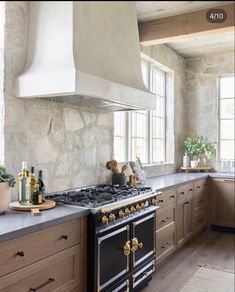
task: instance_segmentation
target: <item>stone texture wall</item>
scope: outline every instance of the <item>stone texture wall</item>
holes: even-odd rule
[[[69,188],[107,182],[110,178],[109,174],[105,169],[105,162],[113,157],[113,114],[90,111],[73,106],[63,105],[52,102],[37,100],[30,100],[15,98],[15,77],[22,72],[25,62],[27,35],[27,19],[28,3],[24,1],[6,1],[5,49],[4,60],[5,66],[4,87],[4,102],[5,116],[4,135],[5,143],[4,160],[9,171],[16,175],[20,168],[22,160],[27,160],[29,165],[34,165],[37,169],[43,168],[45,176],[45,181],[48,192],[63,190]],[[184,59],[164,45],[143,49],[144,53],[173,70],[175,78],[174,87],[175,98],[170,118],[174,123],[174,128],[171,134],[175,143],[175,153],[171,156],[175,158],[175,163],[166,165],[146,167],[146,173],[147,177],[173,172],[181,163],[183,151],[183,140],[185,136],[184,119],[185,115],[184,104],[184,70],[185,64]],[[15,187],[13,199],[17,197]]]
[[[4,91],[4,85],[3,87],[4,81],[4,24],[5,16],[4,18],[5,10],[5,6],[3,2],[0,2],[0,164],[4,164],[4,95],[3,97]]]
[[[170,48],[164,45],[158,45],[150,47],[142,47],[142,52],[146,55],[152,58],[161,64],[167,67],[173,71],[173,78],[168,85],[174,87],[171,89],[171,94],[175,97],[172,101],[173,104],[169,104],[169,110],[167,113],[167,123],[172,123],[172,129],[168,129],[169,133],[167,138],[170,139],[170,145],[174,144],[173,150],[174,148],[174,155],[171,156],[174,158],[174,163],[167,164],[158,166],[153,166],[145,168],[145,170],[147,177],[169,173],[173,172],[178,169],[178,167],[182,165],[182,159],[184,148],[183,143],[185,136],[185,60]]]
[[[186,63],[186,131],[186,136],[197,134],[205,136],[212,142],[217,142],[218,138],[218,75],[229,74],[234,73],[234,66],[235,62],[234,57],[234,52],[231,53],[227,53],[215,55],[207,55],[200,57],[202,58],[187,60]],[[211,164],[218,170],[218,164],[215,156]]]
[[[14,84],[15,78],[23,69],[25,61],[27,32],[27,19],[28,3],[25,1],[7,1],[6,6],[5,45],[5,71],[4,82],[5,89],[4,93],[5,111],[5,163],[9,171],[16,175],[20,169],[22,160],[27,160],[29,165],[34,165],[36,169],[43,168],[45,180],[48,192],[63,190],[74,187],[83,186],[106,182],[109,176],[105,169],[105,162],[111,159],[113,150],[113,114],[90,111],[73,106],[63,105],[48,101],[20,99],[15,97],[14,90],[15,86]],[[15,187],[13,200],[16,196],[16,189]]]

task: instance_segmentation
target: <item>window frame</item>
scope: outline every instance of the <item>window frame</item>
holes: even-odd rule
[[[221,140],[224,141],[231,141],[234,139],[221,139],[221,120],[235,120],[234,118],[221,119],[221,99],[233,99],[235,103],[235,97],[221,98],[221,78],[226,77],[234,77],[234,81],[235,81],[235,77],[234,74],[221,74],[223,75],[219,75],[217,79],[217,93],[218,115],[217,114],[218,129],[217,134],[218,132],[217,139],[218,150],[217,155],[217,161],[220,162],[224,159],[228,159],[226,158],[221,157]],[[229,158],[232,159],[234,158]]]
[[[152,92],[153,86],[153,76],[152,72],[153,68],[159,72],[164,75],[164,96],[160,96],[164,98],[164,107],[163,118],[164,122],[163,129],[163,139],[159,138],[159,139],[163,140],[163,155],[164,161],[154,161],[153,158],[153,111],[147,110],[146,113],[146,157],[147,161],[146,163],[142,162],[144,166],[148,166],[168,164],[166,160],[167,134],[167,118],[166,114],[167,110],[167,71],[161,68],[154,62],[149,60],[142,56],[142,62],[147,65],[148,73],[148,82],[147,87],[151,93]],[[124,114],[126,127],[125,131],[124,141],[125,139],[125,156],[127,161],[132,160],[132,119],[131,121],[132,112],[125,112]],[[157,93],[156,96],[157,99]]]

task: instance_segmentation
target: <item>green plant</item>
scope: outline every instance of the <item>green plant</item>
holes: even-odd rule
[[[9,186],[12,187],[14,186],[16,182],[15,181],[14,177],[10,174],[6,172],[6,168],[4,166],[0,165],[0,183],[3,182],[8,182]]]
[[[215,149],[215,143],[213,143],[209,142],[207,138],[206,138],[202,136],[196,135],[192,137],[187,137],[185,141],[184,142],[185,148],[188,153],[191,157],[204,155],[207,160],[210,160],[212,157],[214,153]]]

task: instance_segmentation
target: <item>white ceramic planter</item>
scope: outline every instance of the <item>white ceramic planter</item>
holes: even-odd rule
[[[198,165],[198,161],[196,160],[191,160],[190,162],[190,166],[193,167],[197,167]]]
[[[8,183],[9,182],[0,182],[0,213],[4,212],[8,207],[10,203],[11,199],[11,188]]]

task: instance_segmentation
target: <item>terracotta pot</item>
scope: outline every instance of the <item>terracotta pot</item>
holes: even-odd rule
[[[10,203],[11,199],[11,188],[8,183],[9,182],[0,182],[0,213],[1,213],[7,209]]]

